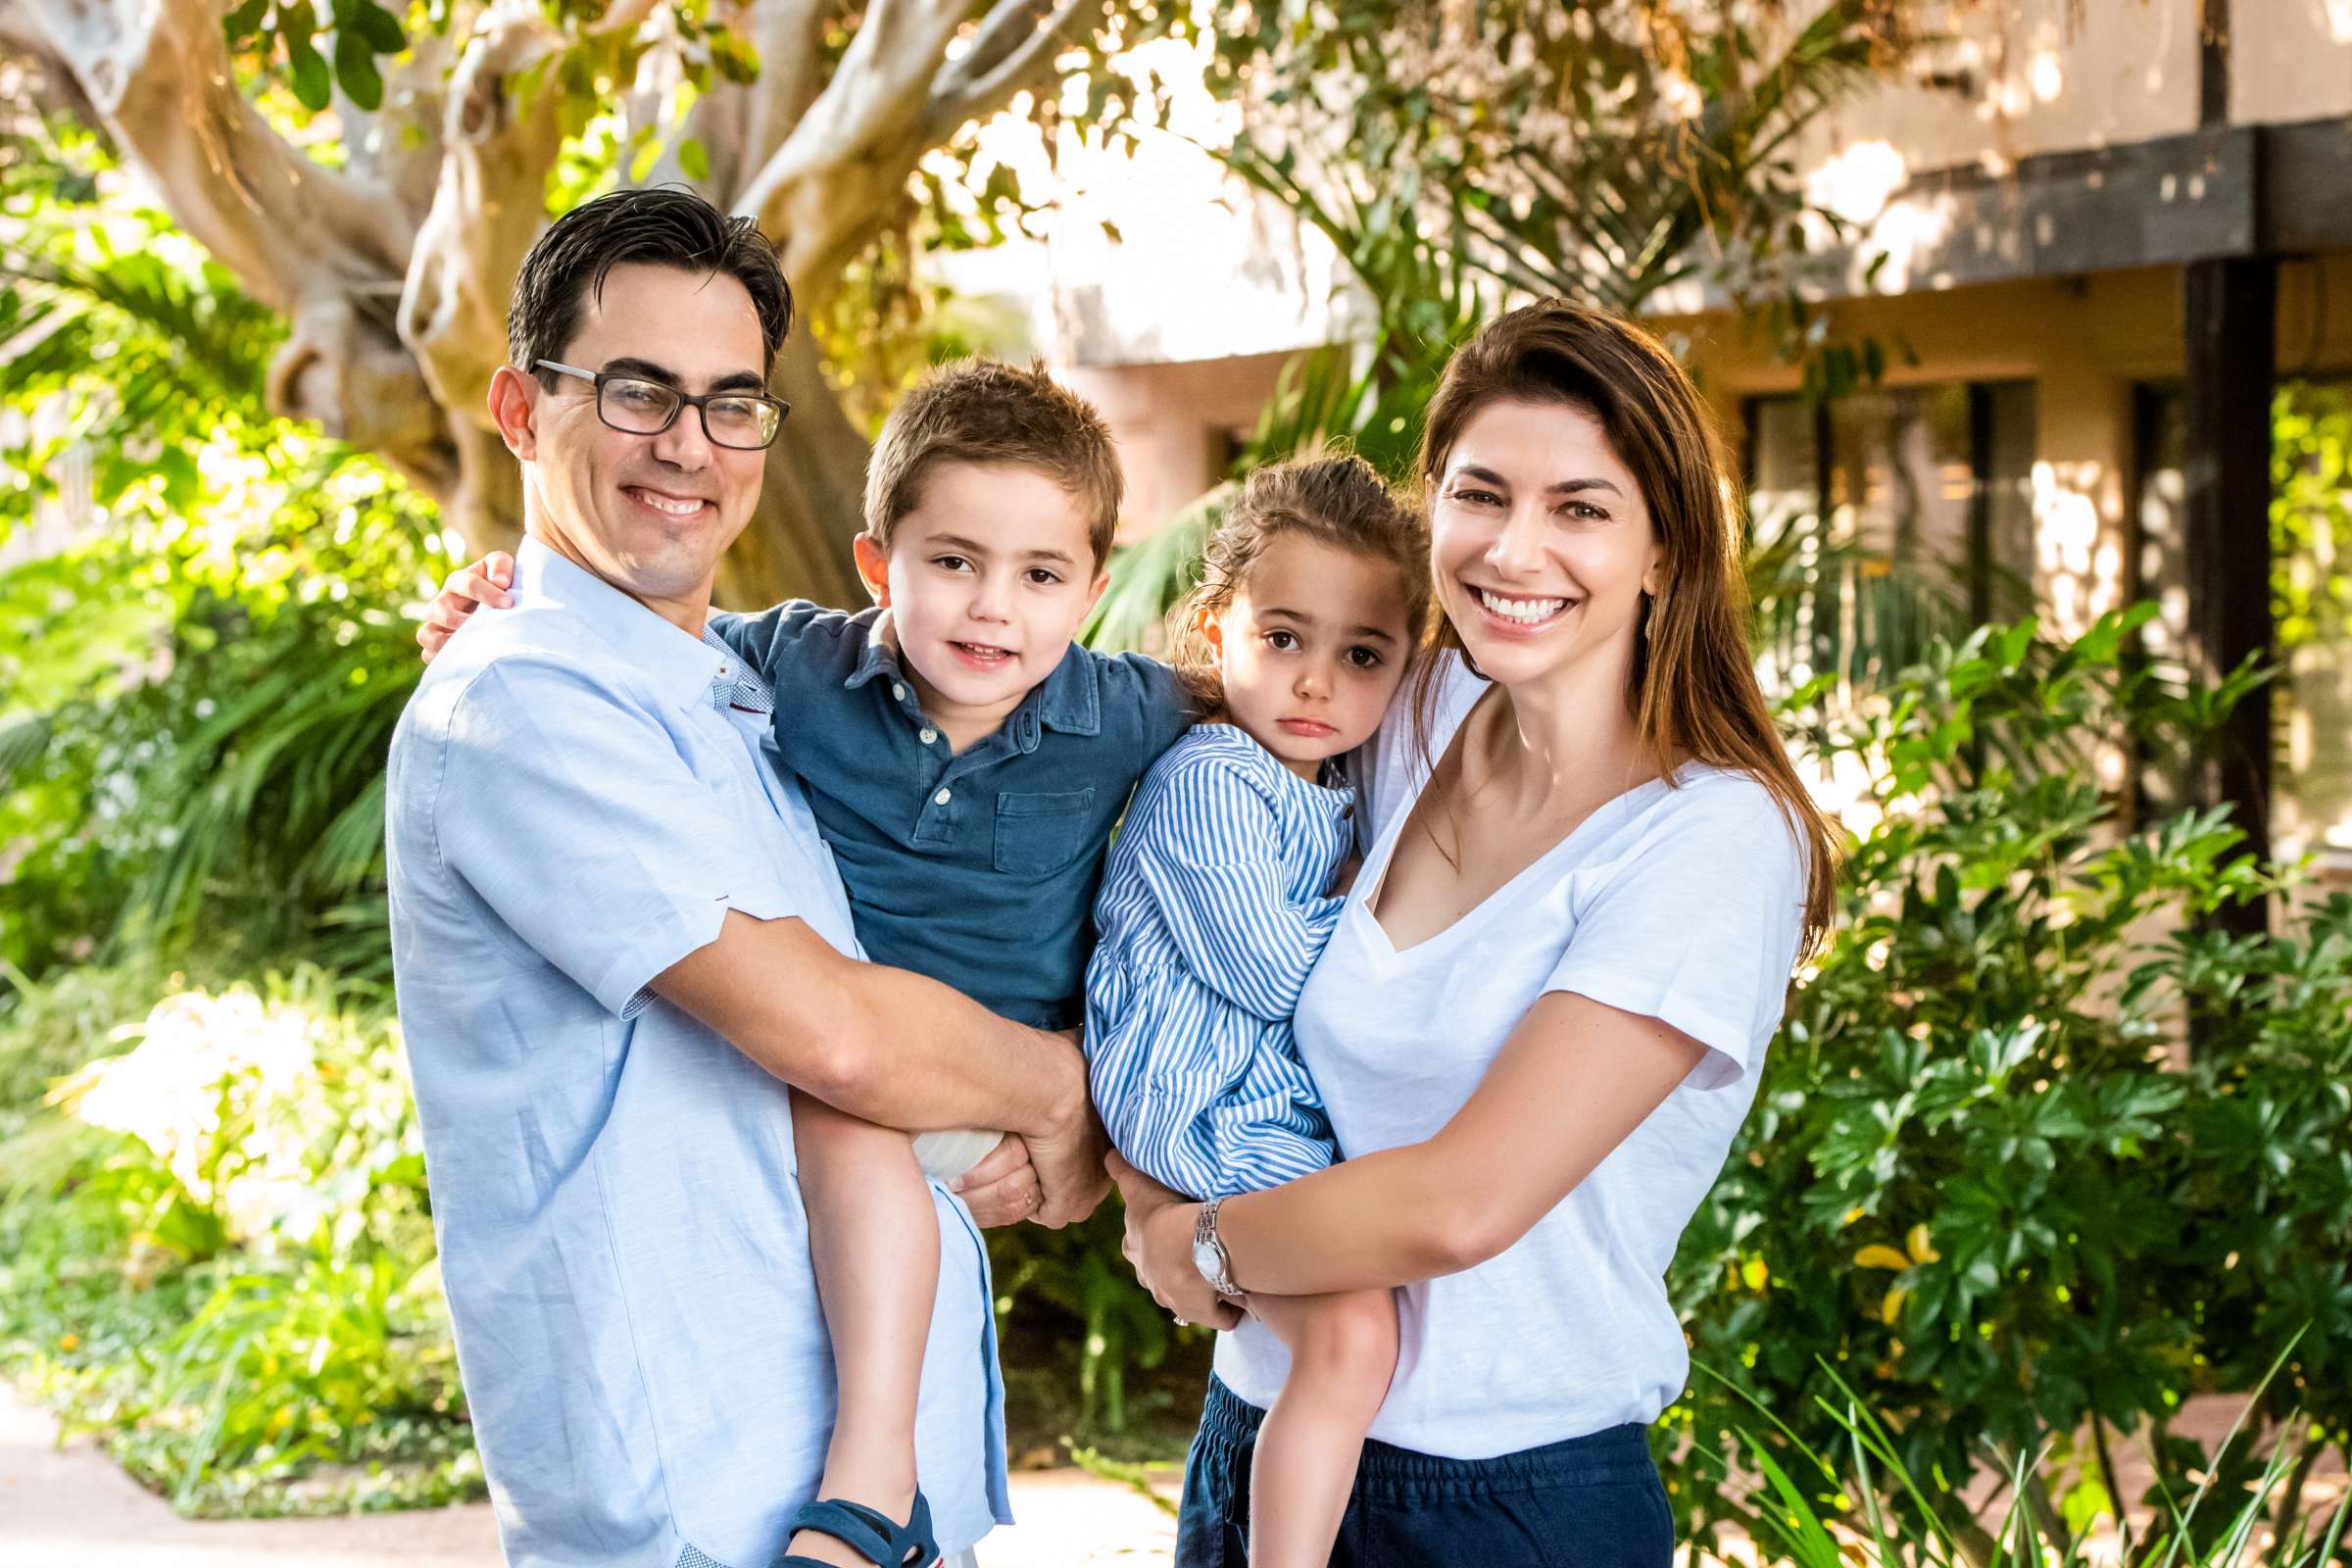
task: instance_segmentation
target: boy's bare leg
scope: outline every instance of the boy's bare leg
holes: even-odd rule
[[[1398,1324],[1394,1293],[1384,1289],[1300,1298],[1253,1298],[1250,1307],[1292,1351],[1291,1372],[1259,1431],[1252,1463],[1249,1535],[1250,1568],[1327,1568],[1359,1464],[1362,1444],[1393,1378],[1398,1354]]]
[[[938,1277],[938,1230],[932,1200],[906,1134],[863,1121],[795,1090],[791,1096],[800,1182],[808,1217],[815,1276],[837,1371],[838,1408],[818,1496],[860,1502],[900,1522],[907,1518],[915,1489],[915,1424],[921,1367],[931,1323]],[[862,1568],[865,1558],[832,1536],[803,1531],[787,1550],[845,1568]]]

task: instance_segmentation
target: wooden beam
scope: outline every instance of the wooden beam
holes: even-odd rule
[[[2203,0],[2200,9],[2199,65],[2199,106],[2201,126],[2218,126],[2230,120],[2230,37],[2231,0]]]
[[[2218,681],[2250,657],[2275,658],[2270,593],[2271,408],[2276,385],[2277,260],[2270,258],[2233,258],[2195,262],[2183,270],[2187,420],[2184,510],[2188,661],[2192,679]],[[2199,805],[2229,804],[2253,852],[2268,856],[2274,746],[2268,689],[2257,688],[2199,756],[2194,776]],[[2262,930],[2268,910],[2255,906],[2231,912],[2233,928]]]
[[[2026,278],[2066,276],[2225,258],[2306,254],[2352,245],[2352,116],[2272,124],[2212,124],[2185,133],[2107,147],[2028,156],[1997,175],[1975,166],[1921,172],[1894,194],[1873,232],[1935,237],[1894,245],[1901,292],[1920,293]],[[1822,253],[1821,282],[1807,293],[1826,299],[1863,293],[1867,262],[1882,249],[1870,233]],[[1886,292],[1889,274],[1882,270],[1867,292]],[[1703,308],[1722,309],[1729,300],[1709,293]]]
[[[2352,246],[2352,118],[2290,122],[2261,127],[2260,249],[2289,256]]]

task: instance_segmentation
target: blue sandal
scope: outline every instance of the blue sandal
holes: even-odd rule
[[[918,1489],[914,1495],[908,1519],[903,1527],[876,1510],[861,1503],[833,1499],[811,1502],[801,1509],[792,1523],[793,1534],[811,1529],[846,1543],[881,1568],[928,1568],[942,1555],[933,1535],[928,1503]],[[812,1557],[788,1553],[777,1558],[771,1568],[828,1568]]]

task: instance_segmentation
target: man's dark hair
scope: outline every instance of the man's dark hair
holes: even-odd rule
[[[560,360],[578,329],[585,299],[598,298],[609,270],[623,264],[651,264],[702,274],[723,273],[738,280],[750,295],[762,330],[766,372],[790,328],[793,303],[773,246],[750,218],[728,217],[700,195],[676,186],[623,189],[583,203],[558,219],[537,240],[521,265],[513,294],[508,324],[512,364],[552,386],[552,373],[536,369],[539,359]]]

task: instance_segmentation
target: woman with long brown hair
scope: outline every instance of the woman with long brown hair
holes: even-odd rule
[[[1440,630],[1416,695],[1382,733],[1366,781],[1365,862],[1295,1016],[1298,1051],[1324,1097],[1345,1161],[1285,1185],[1201,1205],[1114,1164],[1129,1201],[1128,1250],[1147,1286],[1181,1317],[1227,1327],[1186,1485],[1178,1568],[1244,1568],[1250,1445],[1284,1371],[1282,1348],[1235,1300],[1399,1287],[1402,1358],[1362,1461],[1334,1563],[1667,1564],[1673,1525],[1643,1433],[1684,1386],[1688,1355],[1662,1278],[1683,1229],[1719,1170],[1750,1102],[1795,958],[1822,936],[1832,904],[1835,841],[1783,753],[1745,647],[1737,523],[1720,451],[1688,376],[1652,336],[1611,317],[1553,300],[1500,318],[1455,355],[1430,407],[1422,453]]]

